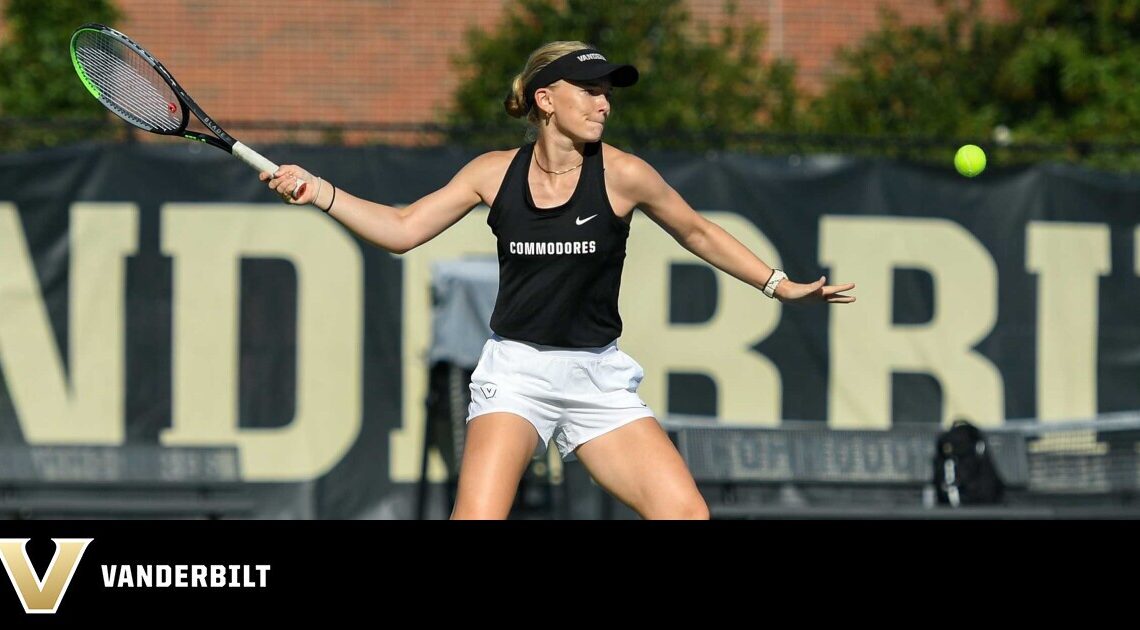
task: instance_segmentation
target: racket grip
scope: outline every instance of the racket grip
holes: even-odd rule
[[[231,150],[234,155],[252,167],[259,172],[267,172],[273,175],[277,170],[279,165],[277,165],[254,150],[240,142],[235,142]]]
[[[239,142],[235,142],[231,150],[234,155],[252,167],[259,172],[267,172],[273,175],[278,169],[278,165],[274,163],[243,143]],[[292,191],[292,196],[295,198],[302,194],[306,186],[306,182],[302,182]]]

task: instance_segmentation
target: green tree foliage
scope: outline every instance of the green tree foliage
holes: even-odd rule
[[[821,97],[811,104],[807,127],[827,132],[878,136],[940,138],[948,145],[962,139],[987,141],[998,137],[994,130],[1008,129],[1007,139],[991,143],[1007,161],[1049,158],[1089,159],[1094,166],[1140,167],[1115,147],[1140,140],[1140,0],[1009,0],[1015,14],[1011,22],[989,23],[978,17],[977,0],[939,0],[946,19],[937,25],[903,26],[896,15],[886,13],[882,28],[868,36],[858,47],[840,52],[840,68]],[[950,146],[936,147],[944,153]]]
[[[593,0],[521,0],[510,7],[495,32],[470,31],[467,52],[455,60],[463,78],[447,121],[460,127],[451,139],[465,143],[489,146],[514,146],[522,140],[523,123],[507,116],[502,104],[514,76],[521,72],[529,54],[544,43],[559,40],[577,40],[596,46],[612,59],[635,64],[642,75],[636,87],[615,90],[613,119],[607,130],[607,141],[638,146],[673,147],[731,146],[731,135],[767,129],[789,129],[794,126],[796,109],[793,65],[783,61],[763,61],[763,32],[757,24],[738,24],[732,19],[721,29],[692,23],[680,0],[627,0],[612,3]]]
[[[1001,51],[1009,51],[1006,28],[979,21],[970,7],[949,6],[944,22],[934,25],[903,26],[896,12],[881,10],[882,27],[865,38],[858,47],[839,51],[839,72],[829,80],[823,95],[811,104],[810,125],[821,132],[901,136],[976,136],[989,133],[1003,115],[1001,104],[994,98],[992,86],[1001,64]]]
[[[8,149],[72,141],[91,136],[92,130],[83,128],[83,123],[105,120],[106,111],[85,89],[75,74],[69,54],[70,37],[77,27],[86,22],[112,24],[119,14],[108,0],[7,0],[4,14],[6,23],[0,44],[0,102],[0,115],[6,119],[59,119],[54,126],[42,125],[0,124],[0,146]]]
[[[995,78],[995,91],[1005,103],[1017,130],[1028,137],[1050,140],[1140,140],[1140,0],[1014,0],[1020,16],[1016,26],[1019,39]]]

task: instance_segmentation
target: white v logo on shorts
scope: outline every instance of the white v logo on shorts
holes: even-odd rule
[[[497,392],[497,386],[493,384],[488,383],[481,386],[480,387],[482,391],[487,398],[493,398]]]

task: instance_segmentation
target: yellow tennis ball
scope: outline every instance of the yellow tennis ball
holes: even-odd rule
[[[954,163],[957,170],[961,175],[968,177],[974,177],[981,173],[986,167],[986,156],[983,150],[977,146],[970,143],[959,148],[954,158]]]

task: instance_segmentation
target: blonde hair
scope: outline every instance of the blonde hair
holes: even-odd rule
[[[536,130],[541,120],[540,108],[534,107],[528,109],[527,96],[525,92],[526,85],[541,70],[555,60],[574,51],[592,47],[590,45],[577,41],[555,41],[543,45],[531,53],[524,68],[523,72],[513,78],[509,92],[504,102],[504,106],[508,114],[515,118],[521,118],[525,116],[532,128],[527,135]]]

